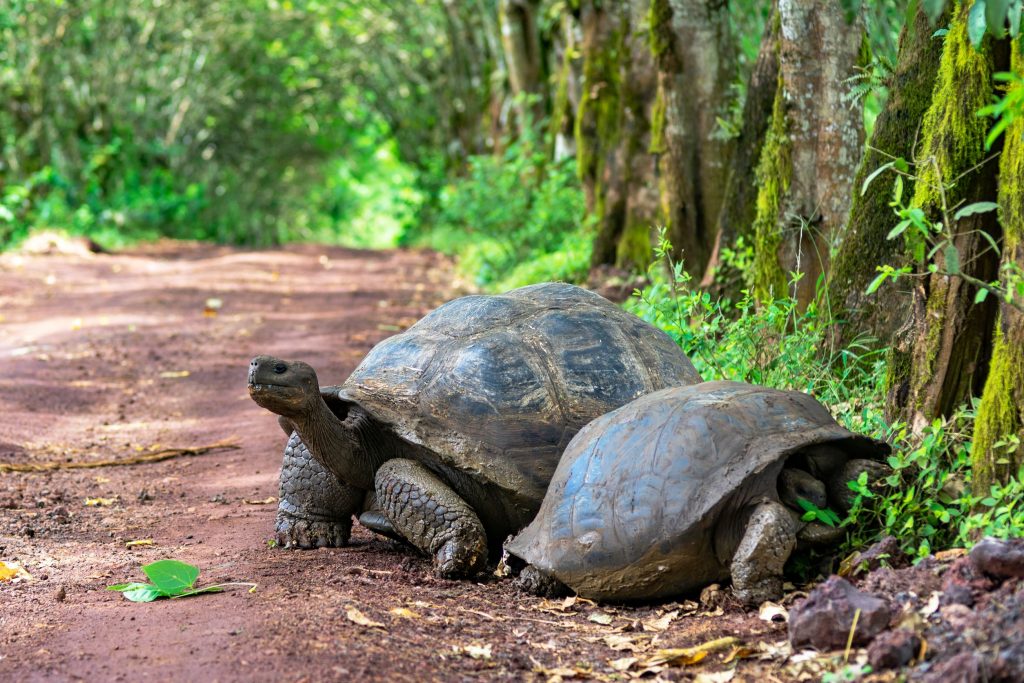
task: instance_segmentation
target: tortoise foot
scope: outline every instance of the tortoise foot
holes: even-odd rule
[[[518,589],[533,596],[548,598],[566,597],[572,593],[566,585],[554,578],[540,571],[531,565],[526,565],[512,583]]]
[[[351,519],[342,521],[335,519],[302,517],[283,511],[279,510],[276,521],[276,541],[280,547],[291,549],[313,549],[321,547],[343,547],[348,545],[351,532]]]

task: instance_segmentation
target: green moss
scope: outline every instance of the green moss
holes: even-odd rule
[[[938,188],[941,183],[948,183],[979,164],[985,157],[984,143],[989,122],[975,113],[991,101],[993,93],[991,82],[992,65],[987,38],[980,51],[973,48],[967,34],[966,7],[957,12],[946,37],[931,106],[925,114],[921,127],[923,135],[920,155],[919,180],[915,187],[913,205],[933,212],[942,205]],[[960,182],[947,193],[946,204],[951,207],[965,197],[959,189],[968,183]]]
[[[622,118],[620,62],[624,53],[625,31],[619,29],[604,45],[590,46],[597,49],[585,49],[583,69],[583,94],[577,114],[574,130],[577,147],[577,168],[581,181],[591,186],[595,196],[601,194],[600,181],[607,152],[618,144]]]
[[[652,55],[657,58],[670,50],[673,44],[674,36],[671,25],[672,11],[668,0],[651,0],[648,13],[649,31],[649,43]]]
[[[755,176],[759,189],[756,201],[756,213],[754,225],[754,294],[761,302],[784,295],[786,291],[786,275],[779,264],[778,251],[782,241],[780,226],[780,212],[784,197],[788,194],[792,171],[790,155],[791,151],[786,125],[783,82],[780,74],[773,106],[772,120],[765,138]]]
[[[659,83],[655,100],[652,106],[651,115],[649,153],[654,154],[662,154],[666,151],[666,147],[664,135],[665,128],[666,106],[667,106],[663,89]]]
[[[566,119],[571,117],[568,89],[569,80],[571,75],[572,50],[566,47],[563,57],[562,64],[556,76],[554,85],[555,89],[549,126],[549,131],[552,138],[563,129]]]
[[[1024,315],[1005,305],[997,332],[992,361],[977,415],[972,453],[976,494],[987,492],[989,483],[1005,480],[1007,475],[1015,474],[1018,467],[1024,463],[1024,454],[1019,446],[1014,453],[995,448],[995,444],[1009,435],[1016,435],[1024,442]],[[1004,231],[1003,261],[1014,260],[1024,267],[1024,118],[1018,118],[1005,133],[1005,143],[1000,162],[999,200]],[[1024,60],[1018,51],[1014,49],[1012,67],[1016,73],[1024,75]],[[1006,459],[1005,464],[1000,464],[999,459]]]
[[[651,231],[649,226],[641,222],[634,221],[626,226],[616,246],[616,266],[622,268],[641,268],[649,262],[651,253]]]

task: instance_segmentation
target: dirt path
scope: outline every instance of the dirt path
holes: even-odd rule
[[[0,462],[87,461],[129,457],[164,448],[202,446],[231,437],[240,448],[149,464],[36,473],[0,473],[0,560],[20,562],[32,578],[0,583],[0,680],[163,680],[244,681],[548,679],[552,677],[623,677],[615,668],[636,670],[658,648],[689,646],[738,632],[750,641],[779,642],[785,627],[736,612],[700,617],[695,603],[635,608],[601,608],[585,603],[563,604],[522,597],[505,582],[451,582],[433,578],[428,560],[357,529],[351,548],[292,552],[270,547],[283,436],[273,418],[249,400],[244,381],[249,357],[261,352],[308,360],[326,381],[341,381],[373,344],[410,323],[445,299],[451,272],[439,256],[412,252],[370,253],[312,247],[256,252],[170,242],[116,255],[2,255],[0,268]],[[134,605],[104,586],[141,577],[138,566],[167,556],[202,566],[201,582],[250,581],[259,588]],[[660,667],[666,680],[722,670],[723,649],[696,668]],[[773,665],[747,660],[739,671],[763,672]],[[152,538],[153,545],[127,548],[126,541]],[[354,609],[378,626],[358,625]],[[108,505],[86,506],[92,498],[107,499]]]

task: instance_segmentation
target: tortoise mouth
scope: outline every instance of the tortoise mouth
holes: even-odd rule
[[[292,399],[301,394],[301,390],[293,386],[263,382],[252,382],[248,383],[249,396],[259,403],[261,400],[288,399]]]

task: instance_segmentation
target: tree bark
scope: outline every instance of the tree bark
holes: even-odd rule
[[[889,281],[871,296],[864,293],[882,265],[902,266],[907,260],[902,239],[887,239],[888,233],[897,220],[891,206],[893,175],[885,174],[876,178],[862,194],[861,188],[869,175],[893,158],[911,159],[921,132],[921,121],[929,107],[942,52],[942,41],[933,37],[934,28],[920,8],[913,25],[905,27],[901,33],[895,70],[888,82],[889,98],[877,119],[871,139],[854,181],[852,206],[842,239],[829,273],[827,304],[831,307],[833,318],[845,323],[837,327],[837,342],[865,332],[885,344],[910,315],[910,288],[903,283]],[[906,181],[904,190],[908,195],[913,193],[913,181]],[[937,24],[942,27],[948,20],[948,13]]]
[[[646,2],[639,0],[615,4],[593,0],[581,3],[582,49],[584,61],[581,99],[575,122],[578,169],[586,193],[588,210],[597,225],[591,265],[615,264],[621,267],[642,267],[649,261],[651,244],[650,232],[658,213],[655,176],[655,157],[650,151],[650,123],[655,91],[655,69],[643,35],[637,31],[645,17]]]
[[[915,291],[917,316],[908,341],[900,340],[911,351],[903,417],[917,430],[936,417],[949,414],[968,397],[980,394],[988,365],[997,306],[991,298],[980,304],[973,303],[978,289],[955,272],[988,282],[998,278],[998,258],[981,235],[985,231],[996,243],[1002,239],[1002,230],[993,212],[967,216],[951,226],[957,264],[951,263],[949,247],[938,250],[932,261],[938,272],[928,275],[928,263],[920,263],[921,285]],[[958,204],[996,199],[997,165],[985,162],[984,140],[990,123],[975,114],[993,98],[992,72],[1007,69],[1009,59],[1006,41],[994,43],[988,38],[980,51],[971,46],[967,33],[968,3],[954,13],[945,42],[932,102],[922,122],[922,145],[917,157],[917,179],[912,204],[924,210],[934,221],[942,221]]]
[[[848,87],[844,81],[853,75],[864,39],[859,16],[848,18],[840,0],[785,0],[779,4],[781,42],[779,79],[772,121],[757,174],[760,184],[755,231],[755,290],[760,299],[789,294],[804,308],[813,300],[820,275],[826,272],[832,240],[846,220],[850,204],[852,185],[863,142],[862,110],[860,104],[842,101]],[[797,272],[802,276],[788,292],[788,274]]]
[[[744,237],[748,245],[752,243],[758,188],[752,181],[772,117],[773,103],[777,87],[779,64],[779,22],[777,0],[773,0],[771,11],[763,33],[758,55],[748,80],[740,135],[735,139],[728,170],[728,178],[718,218],[714,243],[701,287],[706,288],[713,286],[717,270],[721,268],[720,256],[722,247],[733,248],[740,237]],[[741,288],[738,281],[736,287],[725,286],[726,290]],[[725,278],[740,280],[729,275]]]
[[[657,60],[660,103],[654,131],[655,148],[665,152],[660,164],[664,217],[671,239],[687,270],[698,276],[703,273],[714,245],[718,217],[723,202],[732,143],[716,133],[719,118],[729,103],[728,87],[735,72],[735,54],[726,2],[722,0],[651,0],[649,17],[651,50]]]
[[[534,121],[538,120],[545,110],[545,77],[544,70],[545,62],[537,19],[540,4],[540,0],[500,0],[499,11],[501,37],[511,92],[514,96],[531,95],[535,98],[529,109]],[[525,124],[524,112],[520,104],[520,126]]]
[[[972,453],[973,465],[973,483],[976,494],[985,495],[992,483],[1004,483],[1012,476],[1017,476],[1024,463],[1024,373],[1024,313],[1005,302],[1000,303],[1000,314],[991,364],[977,415]],[[1000,161],[999,200],[1004,236],[1002,260],[1005,265],[1014,264],[1024,271],[1024,119],[1018,118],[1004,133],[1005,142]],[[1020,76],[1024,76],[1024,56],[1013,47],[1012,70]],[[998,442],[1015,435],[1019,443],[997,446]],[[1014,294],[1018,303],[1023,299],[1019,294]]]

